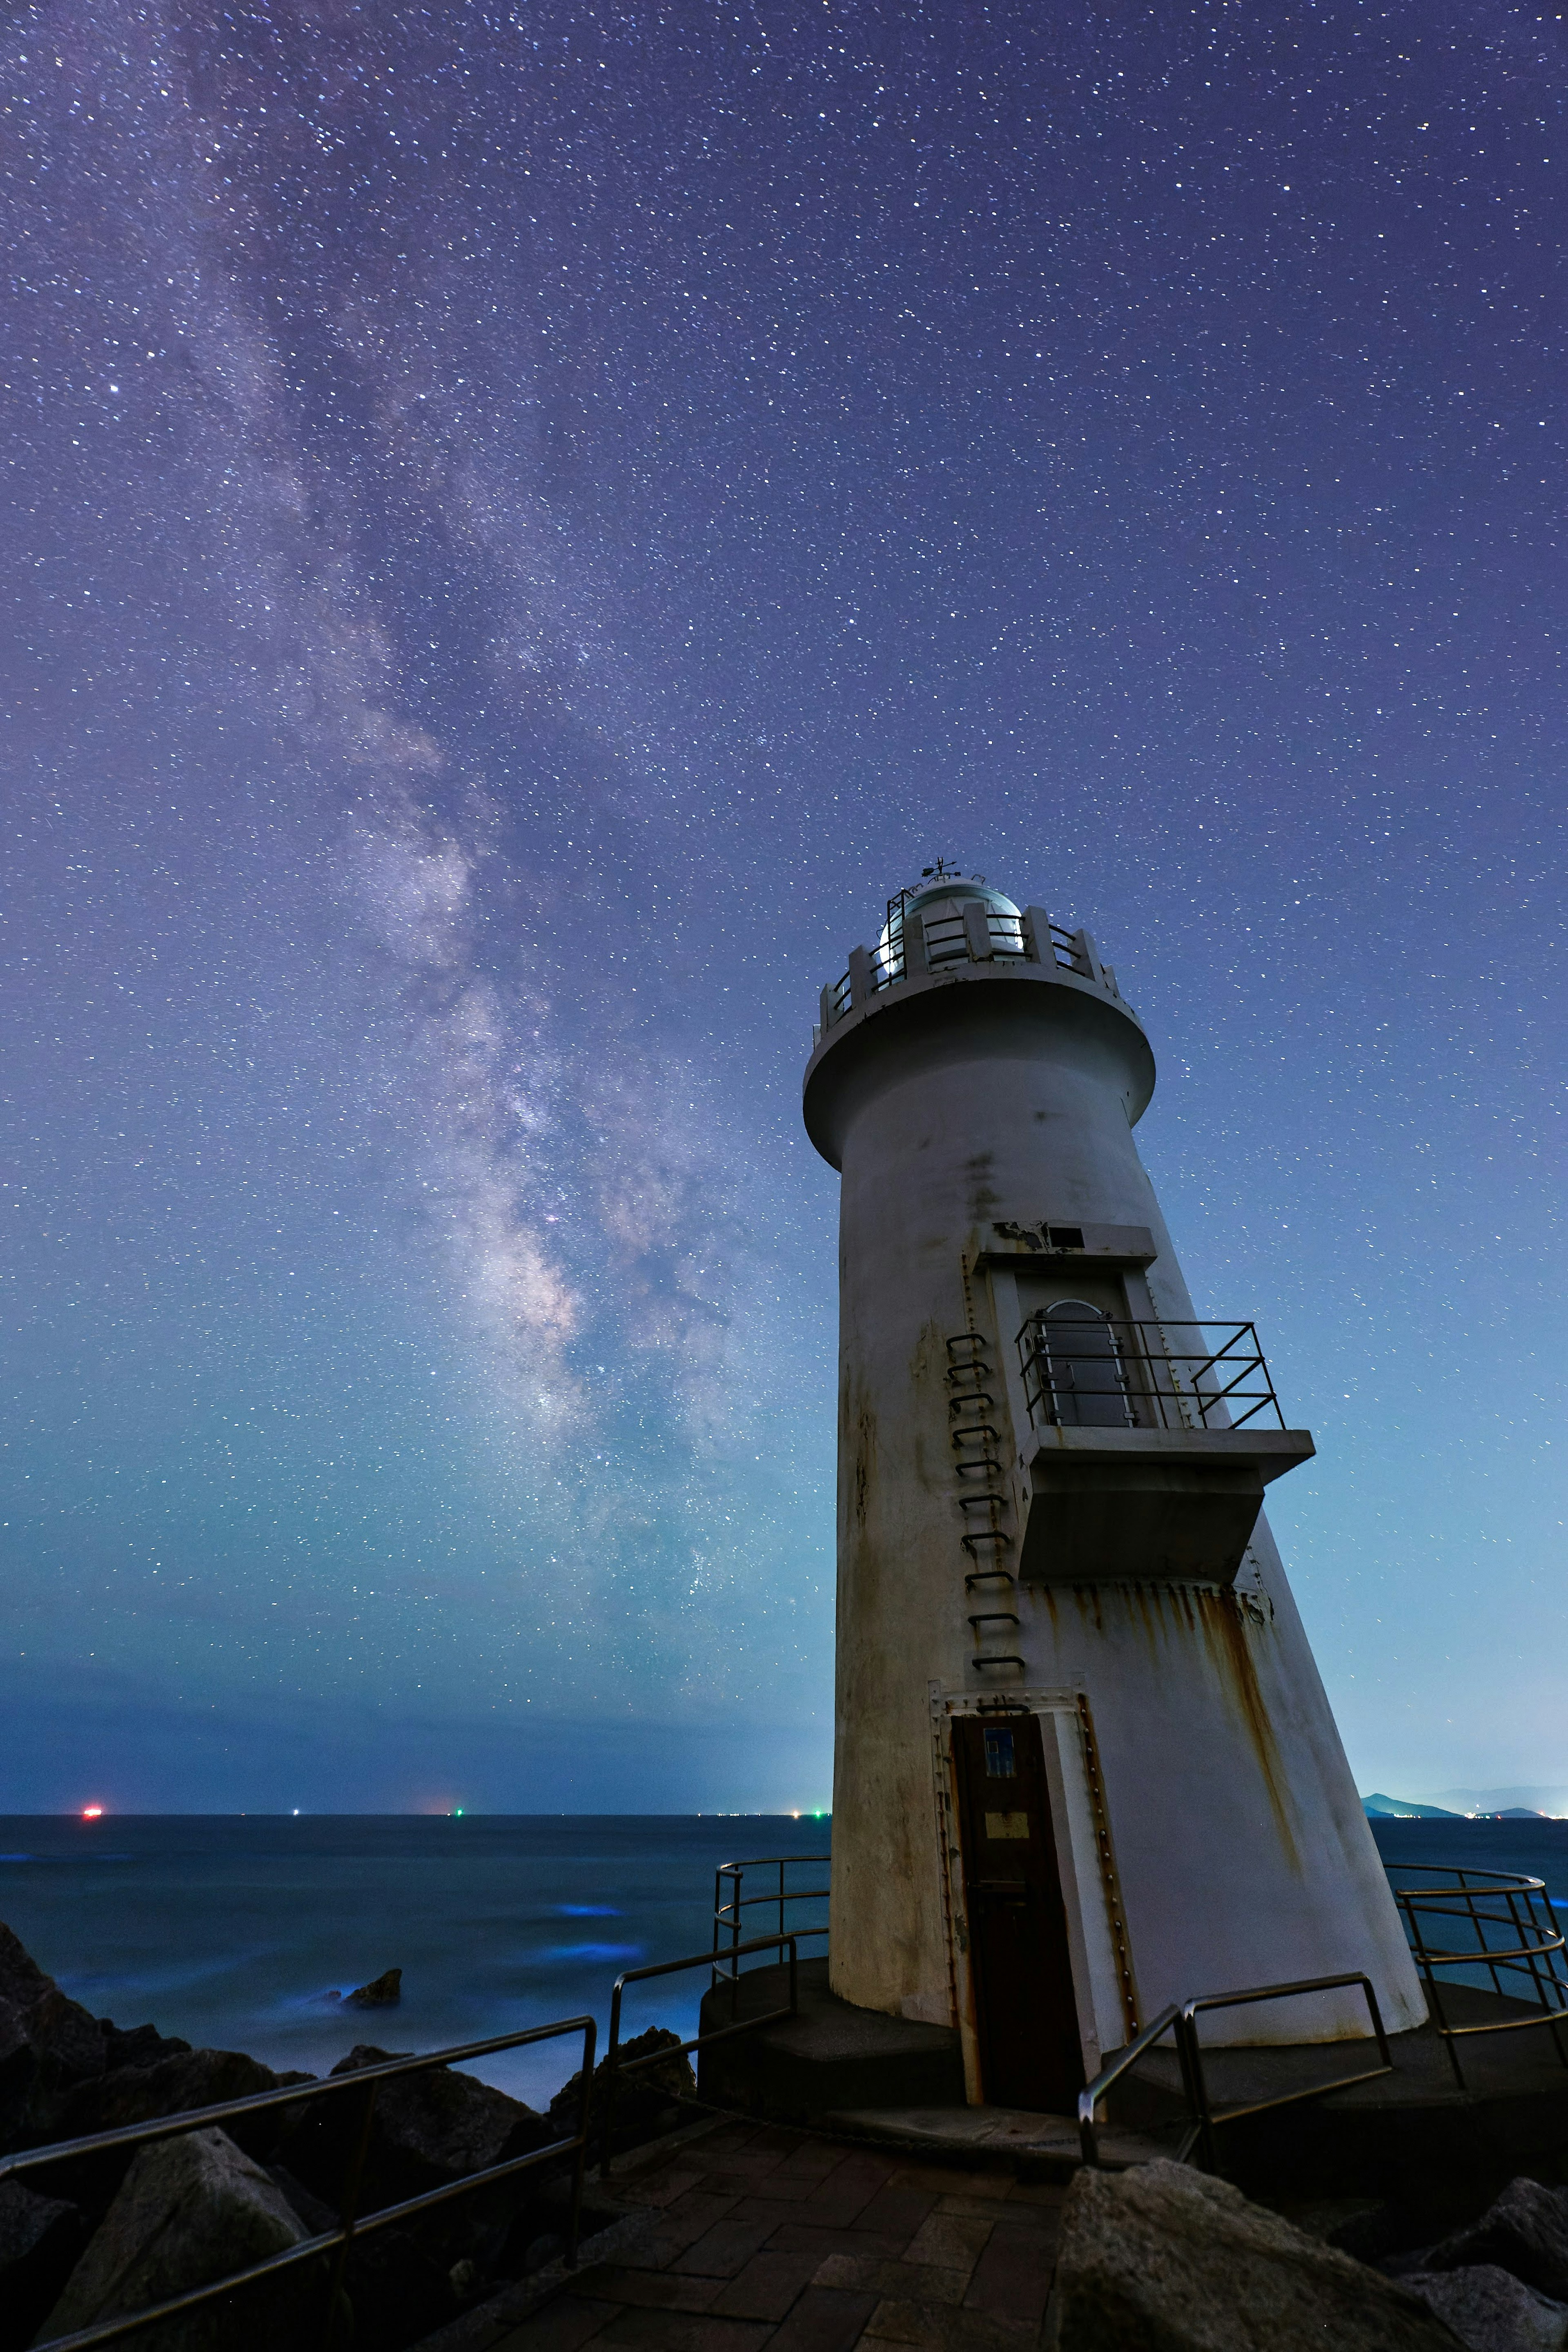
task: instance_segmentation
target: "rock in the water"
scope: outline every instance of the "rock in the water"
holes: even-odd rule
[[[0,2341],[26,2344],[65,2284],[86,2233],[82,2214],[76,2206],[35,2191],[16,2179],[0,2181]]]
[[[1046,2343],[1058,2352],[1454,2352],[1456,2337],[1435,2314],[1405,2288],[1249,2202],[1230,2184],[1163,2160],[1113,2174],[1087,2169],[1077,2174],[1063,2209],[1056,2281],[1047,2318]]]
[[[364,2008],[393,2006],[401,2002],[401,1982],[402,1971],[399,1967],[387,1970],[376,1979],[342,1996],[346,2003]]]
[[[1427,2254],[1425,2268],[1436,2272],[1487,2264],[1499,2266],[1550,2299],[1568,2304],[1568,2197],[1524,2177],[1513,2179],[1478,2222],[1443,2241]]]
[[[34,2125],[40,2108],[65,2088],[102,2073],[106,2063],[105,2035],[97,2019],[66,1995],[34,1960],[9,1927],[0,1924],[0,2145]]]
[[[615,2099],[613,2126],[617,2143],[647,2137],[661,2126],[668,2111],[680,2098],[695,2096],[696,2082],[687,2056],[680,2051],[680,2037],[667,2029],[653,2027],[619,2047],[621,2062],[645,2057],[668,2048],[669,2060],[622,2077]],[[549,2114],[553,2137],[568,2137],[577,2130],[581,2081],[580,2069],[551,2100]],[[591,2134],[598,2130],[603,2116],[609,2062],[606,2058],[595,2067],[591,2091]]]
[[[1568,2343],[1568,2306],[1546,2298],[1506,2271],[1491,2263],[1454,2270],[1406,2273],[1400,2283],[1429,2305],[1470,2352],[1563,2352]]]
[[[298,2244],[307,2234],[278,2188],[218,2128],[152,2143],[141,2150],[44,2326],[46,2339],[149,2306]],[[305,2341],[312,2321],[319,2328],[325,2273],[321,2262],[309,2262],[268,2281],[137,2334],[138,2352],[271,2352],[278,2344]]]

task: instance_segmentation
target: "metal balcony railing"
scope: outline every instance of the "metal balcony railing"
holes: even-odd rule
[[[940,971],[966,962],[1051,961],[1055,968],[1094,982],[1121,1002],[1113,970],[1102,964],[1087,931],[1069,929],[1031,908],[1022,915],[1002,915],[976,901],[956,913],[936,918],[891,915],[883,940],[873,950],[856,949],[845,973],[821,991],[818,1041],[860,1003],[904,982],[914,971]],[[906,934],[913,942],[917,926],[920,937],[913,954],[906,953]]]
[[[1283,1429],[1286,1425],[1252,1322],[1174,1324],[1112,1318],[1070,1301],[1065,1307],[1037,1310],[1027,1318],[1017,1337],[1027,1405],[1034,1426],[1235,1430],[1252,1423]]]

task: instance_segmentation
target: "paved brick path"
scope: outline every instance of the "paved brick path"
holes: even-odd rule
[[[853,2346],[920,2347],[920,2352],[1024,2352],[1037,2346],[1052,2264],[1062,2189],[1019,2184],[1010,2170],[963,2171],[797,2130],[736,2121],[674,2147],[649,2167],[613,2184],[621,2200],[648,2209],[648,2227],[613,2265],[585,2266],[554,2301],[497,2338],[494,2352],[576,2352],[586,2344],[655,2352],[846,2352]]]

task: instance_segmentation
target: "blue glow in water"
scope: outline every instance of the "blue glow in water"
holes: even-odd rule
[[[121,2028],[150,2022],[200,2047],[247,2052],[270,2065],[325,2074],[359,2042],[423,2052],[591,2012],[605,2031],[612,1980],[630,1965],[706,1950],[711,1941],[714,1869],[736,1852],[817,1853],[825,1843],[825,1823],[785,1818],[431,1816],[303,1817],[116,1817],[107,1853],[77,1819],[0,1818],[0,1849],[37,1864],[5,1876],[0,1914],[44,1968]],[[580,2062],[570,2036],[481,2061],[477,2072],[537,2107],[549,2100]],[[657,2024],[691,2035],[708,1972],[701,1969],[627,1988],[623,2035]],[[359,2011],[324,1996],[371,1981],[392,1966],[402,1969],[402,1998],[396,2009]]]
[[[32,1862],[35,1858],[32,1854],[17,1853],[0,1853],[0,1864],[20,1864]]]
[[[585,1943],[580,1945],[549,1948],[535,1957],[533,1964],[608,1963],[636,1960],[643,1957],[643,1947],[636,1945],[621,1945],[606,1943]]]

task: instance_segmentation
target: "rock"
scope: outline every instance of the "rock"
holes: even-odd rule
[[[1249,2201],[1229,2183],[1160,2160],[1116,2175],[1084,2168],[1076,2175],[1064,2206],[1056,2276],[1044,2335],[1055,2352],[1452,2352],[1457,2339],[1434,2312],[1403,2287]]]
[[[188,2049],[164,2058],[151,2067],[123,2067],[72,2090],[53,2105],[40,2137],[65,2139],[120,2127],[264,2092],[310,2076],[278,2074],[242,2053]],[[50,2186],[84,2206],[96,2220],[119,2189],[133,2155],[121,2150],[66,2159],[50,2169]],[[287,2108],[265,2111],[253,2118],[232,2118],[224,2127],[232,2140],[259,2161],[267,2161],[299,2111]]]
[[[150,2144],[137,2154],[116,2197],[45,2323],[46,2339],[143,2308],[298,2244],[307,2233],[276,2185],[221,2129],[214,2128]],[[320,2327],[324,2263],[312,2261],[276,2279],[137,2334],[138,2352],[268,2352],[278,2344],[308,2341],[311,2325]]]
[[[399,1967],[387,1970],[378,1978],[342,1996],[346,2004],[365,2008],[393,2006],[400,2004],[402,1970]]]
[[[336,2229],[339,2218],[336,2210],[316,2196],[284,2166],[271,2163],[266,2167],[268,2176],[283,2195],[304,2227],[307,2235],[319,2235]]]
[[[653,2027],[620,2046],[621,2060],[644,2057],[664,2047],[673,2053],[668,2062],[622,2078],[615,2099],[614,2132],[617,2147],[634,2143],[667,2127],[667,2113],[677,2100],[695,2097],[696,2081],[688,2059],[680,2050],[680,2036],[666,2029]],[[551,2100],[549,2114],[554,2137],[569,2137],[577,2128],[581,2077],[580,2069]],[[591,2090],[591,2138],[596,2136],[602,2119],[609,2058],[596,2065]]]
[[[34,2123],[37,2111],[66,2087],[103,2073],[106,2063],[105,2037],[99,2022],[81,2006],[69,1999],[34,1960],[10,1928],[0,1923],[0,2145],[7,2144]]]
[[[552,2135],[542,2118],[521,2102],[460,2072],[440,2067],[383,2082],[378,2088],[361,2201],[363,2210],[402,2200],[544,2145]],[[337,2201],[363,2116],[359,2098],[311,2102],[281,2151],[282,2158],[316,2194]],[[336,2078],[386,2061],[396,2053],[360,2044],[331,2071]]]
[[[5,2315],[0,2322],[0,2342],[27,2344],[63,2286],[87,2234],[83,2217],[76,2206],[35,2191],[18,2179],[0,2180],[0,2307]]]
[[[1510,2273],[1493,2264],[1482,2264],[1438,2273],[1427,2271],[1406,2274],[1401,2283],[1436,2312],[1469,2352],[1563,2352],[1568,2342],[1568,2306],[1542,2296]]]
[[[1550,2299],[1568,2304],[1568,2197],[1525,2178],[1516,2178],[1479,2221],[1442,2241],[1427,2254],[1423,2267],[1434,2273],[1484,2264],[1499,2266]]]
[[[167,2057],[189,2053],[193,2045],[179,2037],[164,2037],[150,2023],[122,2032],[108,2019],[98,2021],[105,2040],[106,2067],[110,2071],[124,2067],[149,2067]]]

